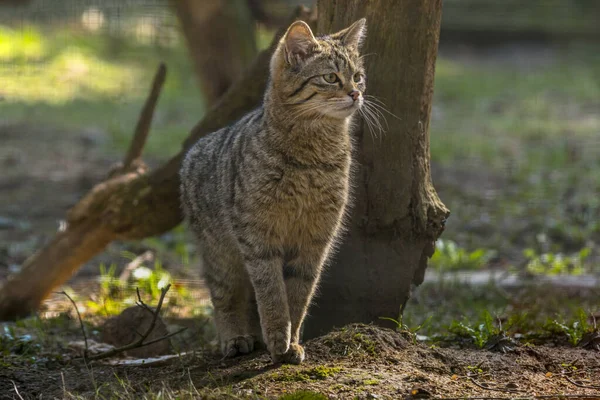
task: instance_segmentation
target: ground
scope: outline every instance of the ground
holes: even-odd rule
[[[583,395],[600,396],[600,359],[597,352],[554,345],[522,345],[506,353],[468,348],[444,348],[416,343],[411,334],[363,325],[351,325],[306,343],[308,360],[300,366],[274,366],[265,352],[225,361],[212,353],[200,352],[175,358],[170,364],[154,367],[115,367],[99,363],[87,364],[66,360],[79,355],[72,351],[60,358],[47,355],[34,361],[15,356],[14,360],[6,359],[0,373],[0,392],[16,399],[14,386],[24,398],[86,398],[127,399],[148,398],[174,399],[178,398],[281,399],[369,399],[466,398],[470,397],[529,398],[536,396]]]
[[[306,344],[309,359],[302,367],[271,367],[266,353],[224,362],[212,353],[214,335],[206,289],[199,277],[193,242],[183,225],[162,236],[137,242],[114,243],[101,255],[87,263],[64,288],[76,301],[91,339],[98,340],[104,319],[135,303],[135,287],[140,287],[146,302],[155,304],[159,284],[174,283],[163,316],[171,331],[185,325],[189,330],[171,339],[177,349],[197,351],[163,367],[114,367],[96,363],[88,366],[69,360],[79,354],[68,345],[81,338],[77,317],[64,295],[55,294],[45,303],[38,317],[0,325],[0,397],[17,398],[12,381],[24,398],[46,397],[154,398],[177,398],[199,396],[272,398],[299,390],[310,390],[341,398],[376,398],[478,396],[511,398],[547,394],[600,394],[576,385],[599,386],[599,353],[574,346],[594,330],[595,316],[599,316],[600,287],[587,284],[600,273],[600,201],[600,166],[598,160],[600,121],[600,58],[597,44],[532,42],[477,47],[469,43],[444,43],[443,36],[437,66],[431,133],[432,173],[435,187],[452,213],[427,273],[440,275],[417,288],[402,320],[418,337],[367,327],[349,327]],[[19,269],[26,257],[46,242],[57,229],[67,210],[122,157],[157,64],[167,59],[168,80],[159,103],[144,158],[153,167],[177,152],[183,139],[205,111],[182,42],[175,40],[159,43],[114,40],[113,36],[31,26],[21,31],[0,28],[2,43],[18,43],[10,52],[0,45],[0,192],[0,280]],[[456,272],[468,274],[474,271],[517,276],[519,287],[504,287],[493,282],[473,286],[456,282]],[[503,354],[484,349],[502,330],[521,344],[513,351]],[[119,279],[126,266],[148,250],[152,256],[127,279]],[[572,286],[539,285],[548,276],[572,279]]]

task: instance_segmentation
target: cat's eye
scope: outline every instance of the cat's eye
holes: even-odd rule
[[[353,81],[357,83],[362,81],[363,77],[361,73],[356,73],[353,77]]]
[[[323,75],[323,79],[328,83],[332,84],[338,81],[338,78],[336,74],[334,73],[331,73]]]

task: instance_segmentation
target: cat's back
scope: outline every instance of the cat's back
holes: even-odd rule
[[[257,136],[262,129],[263,108],[261,107],[247,114],[231,125],[211,133],[199,139],[190,149],[183,160],[180,172],[181,186],[181,196],[184,212],[187,216],[193,219],[204,214],[213,214],[221,210],[230,197],[231,185],[231,176],[239,172],[237,170],[240,159],[243,155],[243,149],[248,141]]]

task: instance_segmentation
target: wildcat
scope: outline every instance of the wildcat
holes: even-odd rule
[[[201,138],[187,153],[180,172],[183,210],[199,242],[205,280],[209,288],[222,352],[227,357],[251,352],[258,345],[265,343],[273,361],[298,364],[304,360],[304,350],[299,343],[300,328],[319,279],[323,266],[339,234],[349,195],[351,156],[351,140],[349,131],[353,114],[363,106],[366,80],[359,49],[366,32],[366,21],[362,18],[341,32],[316,38],[307,23],[294,21],[280,41],[270,61],[270,76],[262,106],[251,112],[232,125]]]

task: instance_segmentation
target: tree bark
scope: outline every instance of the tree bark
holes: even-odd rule
[[[398,319],[413,286],[422,283],[428,259],[433,254],[435,241],[441,233],[449,213],[433,188],[430,172],[429,145],[429,128],[434,79],[434,72],[440,29],[442,0],[348,0],[344,1],[318,0],[318,32],[323,33],[334,32],[347,26],[361,17],[367,17],[367,37],[362,52],[367,58],[367,93],[376,95],[396,117],[384,113],[387,120],[386,133],[374,140],[365,125],[361,125],[356,135],[354,187],[354,203],[345,238],[323,277],[315,304],[309,312],[304,332],[304,338],[318,336],[334,327],[353,322],[375,323],[394,326],[380,317]]]
[[[246,0],[170,0],[176,12],[194,64],[197,78],[207,103],[211,105],[224,94],[234,81],[240,77],[244,71],[256,57],[257,49],[255,41],[254,22]]]

